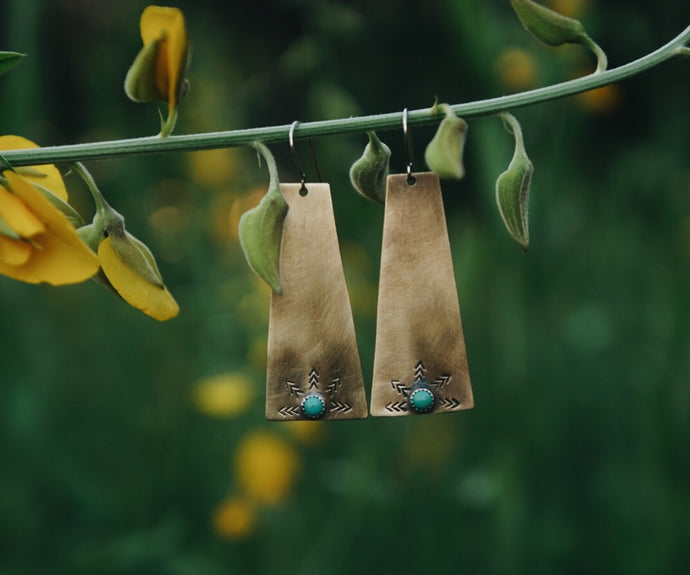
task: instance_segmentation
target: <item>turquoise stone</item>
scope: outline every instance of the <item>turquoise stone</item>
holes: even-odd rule
[[[302,409],[305,416],[310,419],[318,419],[325,413],[326,407],[325,401],[321,394],[311,393],[305,396],[301,404]]]
[[[420,387],[412,392],[409,399],[410,400],[410,404],[414,411],[421,413],[428,411],[432,408],[435,400],[433,393],[428,388]]]

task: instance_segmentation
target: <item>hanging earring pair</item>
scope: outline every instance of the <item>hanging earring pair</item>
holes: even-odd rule
[[[371,404],[372,416],[392,416],[459,411],[473,406],[458,299],[438,177],[432,173],[412,173],[412,143],[404,109],[403,126],[407,156],[406,174],[389,175],[387,182],[377,318],[377,329]],[[301,175],[300,184],[280,184],[289,208],[284,227],[281,257],[282,295],[272,293],[269,322],[266,417],[271,420],[320,419],[354,419],[367,417],[366,400],[350,305],[344,278],[328,183],[308,184],[294,149],[294,121],[289,134],[291,152]]]

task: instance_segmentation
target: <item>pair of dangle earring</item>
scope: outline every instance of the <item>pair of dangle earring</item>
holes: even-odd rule
[[[403,113],[403,128],[408,158],[406,174],[389,175],[387,181],[378,300],[376,343],[371,399],[371,416],[400,416],[416,414],[452,412],[474,407],[455,280],[438,175],[431,173],[412,173],[412,148],[405,109]],[[272,293],[269,324],[266,417],[273,420],[316,419],[357,419],[367,417],[366,399],[351,310],[341,262],[328,184],[308,184],[294,152],[294,122],[290,131],[290,145],[302,177],[302,183],[280,185],[289,206],[284,228],[281,258],[282,296]]]

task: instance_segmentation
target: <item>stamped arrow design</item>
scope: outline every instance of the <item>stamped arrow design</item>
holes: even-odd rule
[[[302,415],[301,408],[298,406],[283,406],[278,410],[280,414],[284,417],[288,417],[293,416],[293,417]]]
[[[445,407],[449,408],[450,409],[455,409],[461,406],[461,402],[458,399],[454,398],[440,398],[439,402]]]
[[[402,401],[400,402],[391,402],[386,405],[386,410],[399,413],[403,412],[407,412],[408,408],[407,403]]]
[[[408,388],[404,386],[401,382],[396,380],[391,380],[391,384],[393,388],[398,393],[403,394],[401,395],[406,395]]]
[[[414,372],[415,374],[415,380],[419,380],[424,379],[426,370],[424,365],[422,361],[421,361],[416,364]]]
[[[309,374],[308,383],[308,388],[311,389],[315,387],[318,387],[319,381],[319,375],[316,369],[314,367]]]
[[[442,375],[432,383],[440,389],[441,388],[449,383],[452,377],[451,375]]]
[[[291,394],[297,397],[301,396],[304,392],[293,382],[289,381],[286,381],[286,384]]]
[[[330,405],[330,411],[336,413],[346,413],[352,410],[352,407],[348,404],[343,402],[333,401]]]
[[[330,394],[333,394],[337,389],[340,385],[341,381],[340,377],[337,377],[327,386],[325,391]]]

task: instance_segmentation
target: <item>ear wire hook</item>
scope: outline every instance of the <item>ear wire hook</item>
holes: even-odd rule
[[[294,121],[290,126],[289,137],[290,150],[293,159],[299,172],[301,180],[301,187],[300,192],[306,195],[306,175],[297,155],[294,143],[294,131],[299,123],[298,121]],[[323,181],[316,156],[316,154],[311,139],[309,139],[308,143],[319,182]]]
[[[300,175],[301,183],[301,191],[306,189],[305,185],[306,181],[306,175],[299,160],[295,149],[294,142],[294,131],[299,122],[295,121],[290,125],[289,136],[289,142],[291,154],[294,162],[297,168]]]
[[[403,129],[406,154],[406,161],[407,181],[408,185],[412,185],[417,181],[412,174],[413,158],[413,149],[411,136],[408,127],[408,112],[406,107],[403,111]]]

